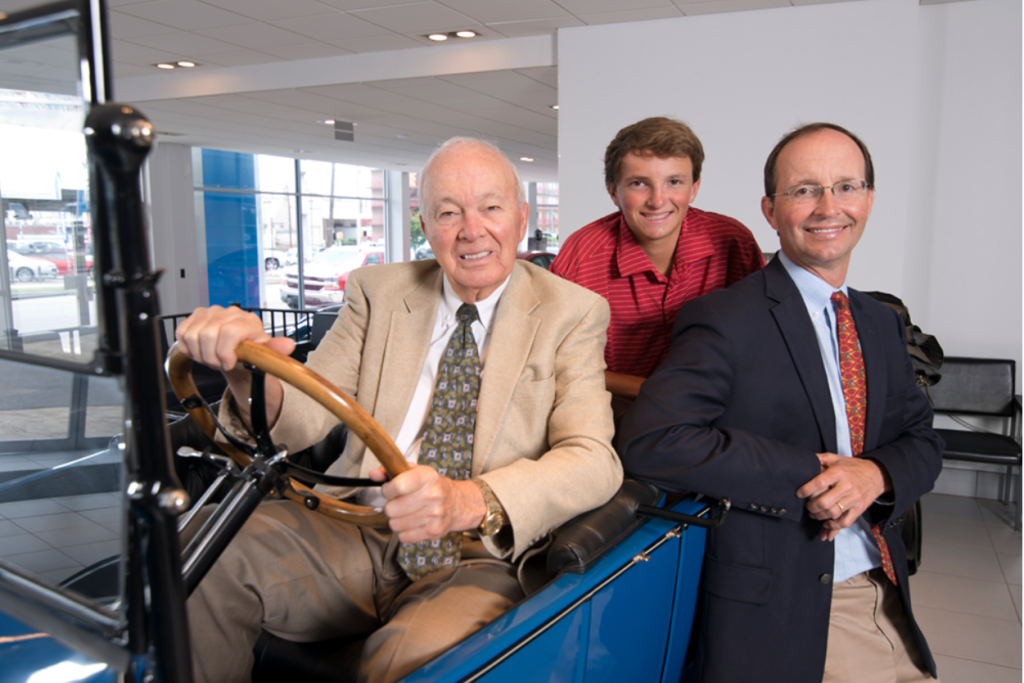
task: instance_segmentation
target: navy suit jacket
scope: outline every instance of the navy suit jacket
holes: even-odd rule
[[[723,526],[709,533],[702,577],[703,606],[698,659],[702,681],[772,681],[820,683],[824,671],[835,546],[818,538],[821,522],[811,519],[795,491],[820,473],[819,452],[837,452],[834,412],[819,347],[803,298],[777,258],[765,268],[733,286],[688,302],[677,315],[671,352],[659,369],[643,385],[638,399],[625,416],[617,439],[626,473],[672,491],[693,491],[731,500],[733,508]],[[885,466],[894,486],[885,504],[875,503],[864,513],[881,525],[891,550],[906,613],[930,671],[935,676],[934,661],[911,612],[905,550],[897,525],[905,511],[931,488],[941,469],[942,439],[932,430],[932,410],[922,391],[916,386],[901,320],[894,311],[859,292],[850,289],[851,308],[864,356],[868,396],[864,455]]]

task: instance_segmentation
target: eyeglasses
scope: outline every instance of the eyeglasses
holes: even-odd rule
[[[836,199],[841,201],[858,199],[864,196],[869,188],[868,184],[863,180],[842,180],[829,187],[825,187],[815,184],[800,184],[792,186],[784,192],[768,195],[772,197],[783,195],[789,196],[790,201],[797,203],[815,203],[819,201],[826,190],[830,190]]]

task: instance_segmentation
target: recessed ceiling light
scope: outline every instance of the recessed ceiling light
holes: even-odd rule
[[[448,34],[437,33],[433,33],[435,34],[430,34],[426,37],[430,40],[438,42],[446,41],[448,38]]]
[[[533,162],[534,160],[534,158],[526,157],[520,157],[520,160],[526,162]]]
[[[558,109],[559,111],[559,105],[557,104],[553,104],[555,105],[549,105],[550,108],[557,111]]]
[[[295,153],[304,154],[308,154],[312,153],[311,150],[299,149],[293,149],[292,152]]]
[[[326,119],[328,120],[324,120],[321,122],[327,125],[334,125],[335,121],[334,119]]]
[[[158,68],[168,70],[172,70],[176,67],[175,66],[174,64],[166,63],[159,63],[154,65]]]
[[[456,32],[456,36],[460,38],[464,38],[464,39],[476,37],[477,33],[471,30],[465,30]]]
[[[405,139],[409,136],[408,135],[404,133],[400,133],[396,135],[396,138],[401,139]]]
[[[186,60],[182,60],[175,63],[177,66],[185,68],[191,68],[196,66],[196,63]]]

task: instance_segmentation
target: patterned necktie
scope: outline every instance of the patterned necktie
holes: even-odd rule
[[[464,303],[457,311],[458,324],[440,361],[434,393],[424,426],[418,464],[432,467],[442,475],[455,480],[470,480],[477,399],[479,394],[481,366],[478,349],[470,325],[479,318],[476,306]],[[409,577],[414,580],[439,569],[456,567],[461,557],[462,532],[453,532],[439,539],[411,544],[400,544],[396,559]]]
[[[833,292],[831,302],[836,306],[836,315],[840,368],[850,436],[852,456],[857,457],[863,453],[867,409],[865,368],[858,337],[847,297],[843,292]],[[895,586],[897,581],[890,552],[879,525],[874,525],[871,530],[880,550],[883,570]]]

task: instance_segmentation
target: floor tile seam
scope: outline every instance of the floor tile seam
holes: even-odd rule
[[[1005,577],[998,580],[993,580],[981,579],[973,577],[967,577],[957,574],[952,574],[948,572],[941,572],[930,569],[926,569],[922,566],[914,576],[930,575],[947,576],[959,579],[966,579],[972,581],[977,581],[987,583],[991,583],[999,585],[1009,585],[1009,582],[1005,580]],[[911,577],[912,583],[913,581],[913,577]]]
[[[1010,671],[1023,671],[1020,667],[1005,666],[1005,665],[996,663],[979,660],[961,656],[947,654],[938,652],[939,655],[945,658],[958,660],[965,662],[984,664],[987,666],[1003,669]]]
[[[998,622],[1011,624],[1014,620],[1021,624],[1020,618],[1006,619],[986,614],[980,614],[973,612],[969,612],[942,607],[923,603],[916,599],[912,595],[912,601],[916,607],[923,607],[927,609],[941,611],[953,615],[963,615],[980,618],[987,619]]]
[[[945,576],[958,579],[967,579],[971,580],[982,581],[999,584],[1014,585],[1005,579],[1005,573],[1003,573],[1003,578],[999,580],[986,579],[973,576],[966,576],[962,574],[932,570],[924,570],[923,568],[917,573],[922,574],[929,574]]]
[[[960,661],[970,661],[971,664],[982,664],[988,667],[993,667],[997,669],[1005,669],[1009,672],[1014,671],[1021,671],[1021,667],[1007,667],[1006,665],[996,664],[992,661],[986,661],[982,659],[974,659],[970,657],[959,656],[954,654],[947,654],[944,652],[933,652],[949,659],[957,659]],[[940,667],[939,674],[940,681],[942,677],[942,672]]]
[[[61,549],[51,547],[46,549],[41,549],[18,554],[5,556],[2,558],[4,562],[18,566],[13,560],[19,556],[30,555],[42,552],[54,551],[59,553],[64,556],[67,560],[84,567],[85,565],[81,562],[69,556],[61,551]]]

